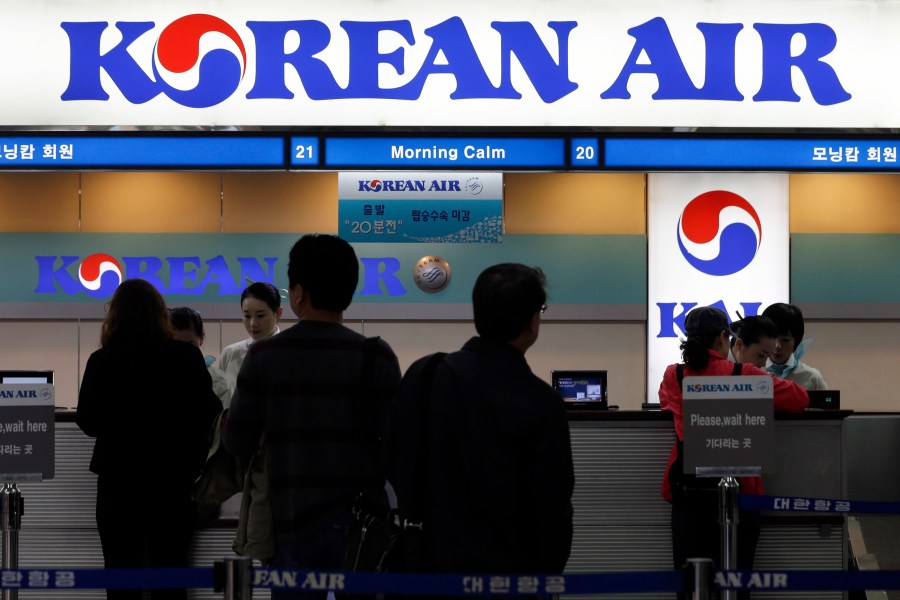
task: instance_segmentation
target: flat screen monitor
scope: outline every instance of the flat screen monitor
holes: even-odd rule
[[[0,370],[0,383],[5,384],[42,384],[46,383],[53,384],[53,378],[54,372],[51,370],[44,371],[36,370]]]
[[[821,410],[836,410],[840,409],[840,390],[808,390],[809,400],[809,408]]]
[[[553,370],[551,374],[552,386],[562,397],[568,408],[575,409],[604,410],[608,408],[607,379],[607,370]]]

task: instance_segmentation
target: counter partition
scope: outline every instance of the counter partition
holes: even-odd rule
[[[672,569],[668,505],[660,496],[660,484],[675,435],[670,414],[658,411],[604,411],[569,415],[576,479],[574,498],[575,535],[567,572],[638,571],[663,571]],[[56,477],[45,482],[20,484],[25,504],[19,541],[20,568],[51,567],[102,567],[102,557],[94,516],[96,477],[87,470],[94,442],[74,425],[74,411],[61,411],[56,414]],[[764,477],[767,494],[824,498],[846,498],[845,428],[855,417],[846,411],[824,411],[790,415],[776,413],[777,472]],[[765,514],[756,561],[757,569],[842,569],[846,563],[846,529],[843,516],[789,513]],[[192,558],[196,565],[208,565],[229,555],[236,522],[223,520],[198,533]],[[102,591],[84,590],[60,592],[41,591],[40,598],[104,598]],[[840,592],[831,594],[790,594],[789,598],[841,598]],[[148,482],[147,493],[165,493],[165,482]],[[191,598],[219,598],[213,592],[191,591]],[[268,590],[255,590],[253,597],[268,598]],[[669,600],[668,594],[640,596]],[[23,599],[32,593],[22,590]]]

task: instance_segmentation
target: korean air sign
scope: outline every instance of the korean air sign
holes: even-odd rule
[[[610,0],[503,3],[439,0],[425,4],[354,1],[300,5],[282,0],[251,3],[225,0],[205,7],[209,12],[191,12],[174,0],[135,5],[124,0],[54,3],[51,7],[0,0],[12,17],[0,50],[21,60],[0,67],[6,81],[33,81],[28,73],[43,73],[41,85],[0,98],[3,123],[44,124],[49,118],[71,124],[368,125],[503,125],[836,126],[900,126],[900,115],[872,113],[875,109],[897,111],[883,103],[885,76],[896,62],[887,43],[899,24],[896,11],[878,11],[879,3],[823,3],[810,1],[748,3],[692,1],[678,3],[648,2],[634,6]],[[47,47],[40,53],[21,52],[37,38]],[[883,52],[867,54],[864,50],[884,36]]]
[[[729,173],[685,174],[651,173],[648,179],[648,402],[658,402],[657,393],[666,365],[681,361],[679,346],[684,336],[685,316],[696,306],[713,305],[722,310],[730,320],[758,314],[773,302],[789,302],[789,176],[785,174],[743,174]]]

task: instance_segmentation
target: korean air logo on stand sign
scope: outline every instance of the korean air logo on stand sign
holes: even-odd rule
[[[684,337],[684,318],[694,307],[709,305],[720,308],[732,322],[739,316],[755,316],[771,303],[789,301],[789,178],[783,174],[715,173],[661,173],[649,175],[648,196],[648,402],[658,402],[657,392],[666,366],[680,361],[679,343]]]
[[[749,265],[757,255],[762,239],[762,225],[756,211],[750,203],[742,197],[729,191],[717,190],[701,194],[689,202],[678,221],[677,236],[679,249],[689,264],[702,273],[715,276],[727,276],[737,273]]]

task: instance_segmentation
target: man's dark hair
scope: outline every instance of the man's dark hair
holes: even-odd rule
[[[544,288],[546,281],[544,273],[539,269],[516,263],[504,263],[489,267],[482,272],[477,279],[472,293],[475,327],[480,336],[491,341],[506,342],[516,339],[525,329],[535,314],[541,310],[546,301],[546,294]]]
[[[763,312],[763,316],[767,317],[773,321],[779,330],[779,335],[791,335],[795,338],[795,343],[798,344],[803,340],[805,331],[804,320],[801,310],[795,305],[784,303],[775,303],[766,308]]]
[[[348,242],[334,235],[322,234],[309,234],[302,237],[295,243],[290,252],[288,267],[289,287],[300,285],[309,296],[312,306],[317,309],[338,312],[345,311],[350,304],[358,283],[359,273],[359,264],[355,252]]]

